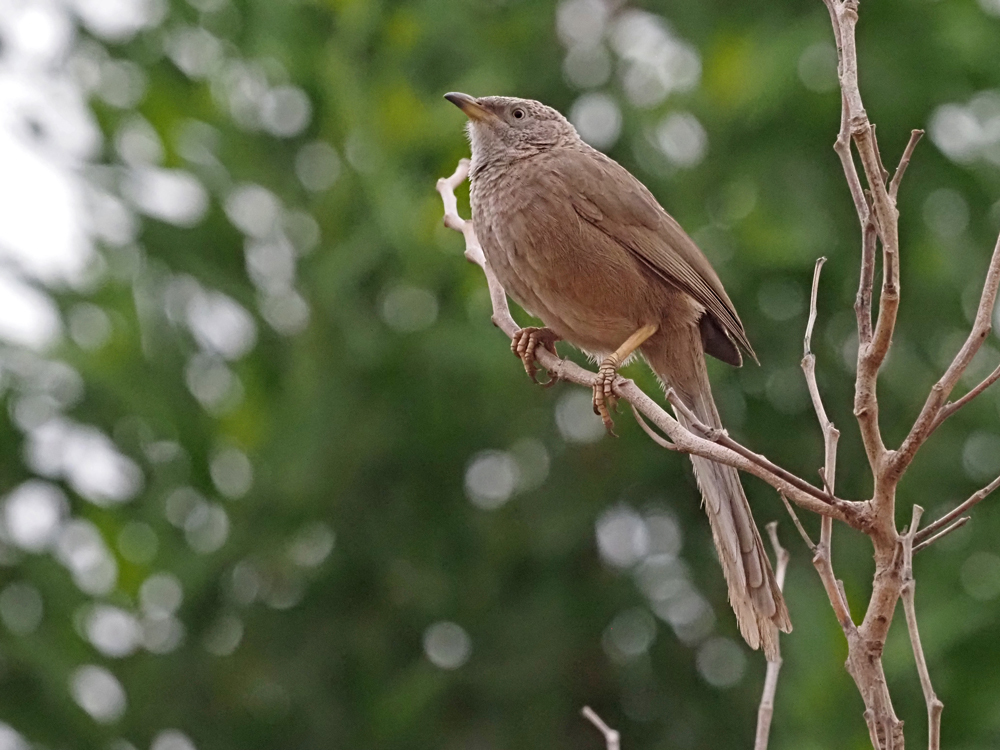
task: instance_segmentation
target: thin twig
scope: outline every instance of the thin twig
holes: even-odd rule
[[[779,675],[782,664],[779,642],[776,649],[776,657],[767,661],[766,675],[759,708],[754,750],[766,750],[769,739],[769,735],[774,708],[774,702]],[[776,557],[775,578],[779,590],[783,590],[784,581],[790,556],[788,552],[781,544],[777,534],[777,521],[771,521],[766,527]]]
[[[830,530],[821,527],[820,545],[814,545],[812,562],[818,573],[838,622],[850,642],[856,628],[850,613],[843,587],[842,582],[836,579],[832,566],[830,546]]]
[[[801,523],[793,507],[784,495],[779,494],[792,520],[795,527],[809,549],[815,553],[816,545],[811,539]]]
[[[1000,365],[981,382],[959,399],[953,402],[948,402],[940,411],[931,428],[931,431],[936,430],[941,423],[983,392],[1000,379]]]
[[[827,261],[826,257],[822,256],[815,262],[813,279],[810,297],[810,310],[804,336],[803,348],[805,357],[811,355],[811,343],[814,327],[818,314],[818,307],[817,302],[819,281],[822,268]]]
[[[972,519],[968,515],[959,519],[927,539],[913,547],[914,554],[928,547],[943,537],[960,528],[967,524]]]
[[[832,524],[823,523],[821,518],[820,541],[819,546],[822,551],[822,555],[832,575]],[[838,596],[841,595],[839,583],[842,583],[838,581]],[[844,607],[846,610],[846,603]]]
[[[839,431],[828,417],[820,394],[815,371],[815,356],[811,349],[811,342],[814,325],[818,314],[817,305],[818,292],[821,270],[827,258],[821,257],[816,261],[810,298],[810,311],[803,343],[804,356],[801,365],[804,373],[814,409],[824,436],[825,450],[825,459],[823,471],[823,479],[829,494],[833,496],[836,474],[836,459]]]
[[[881,180],[884,182],[889,179],[889,172],[885,167],[883,162],[878,144],[877,133],[877,127],[875,123],[870,123],[870,133],[878,163]]]
[[[816,358],[811,348],[812,334],[818,314],[818,292],[822,268],[827,259],[823,257],[816,260],[810,296],[810,310],[803,342],[804,355],[801,364],[811,399],[824,439],[824,464],[822,474],[826,490],[832,495],[835,491],[837,450],[840,433],[827,415],[816,377]],[[832,562],[832,522],[823,518],[821,522],[820,540],[818,545],[813,546],[813,561],[836,614],[846,634],[853,626],[846,601],[833,571]]]
[[[703,434],[707,440],[717,443],[754,462],[802,491],[811,495],[816,499],[835,507],[841,503],[847,502],[817,488],[793,474],[775,464],[761,454],[756,454],[733,440],[724,429],[712,427],[701,421],[690,408],[686,406],[673,389],[667,389],[666,398],[677,411],[681,412],[694,428]]]
[[[436,188],[442,199],[444,206],[444,223],[446,227],[462,233],[466,244],[465,256],[467,260],[479,266],[483,271],[486,277],[493,310],[492,322],[510,337],[519,329],[510,312],[505,292],[486,260],[475,231],[473,221],[461,219],[457,211],[457,199],[454,192],[455,188],[465,180],[469,173],[471,163],[469,159],[461,159],[454,173],[449,178],[441,178],[437,181]]]
[[[650,421],[669,436],[678,451],[704,457],[754,475],[766,482],[802,508],[821,515],[830,515],[863,532],[871,528],[870,508],[868,502],[853,502],[826,495],[822,491],[735,442],[720,430],[713,431],[699,421],[691,427],[702,428],[705,434],[712,434],[712,439],[698,435],[684,427],[666,412],[631,380],[621,379],[615,382],[614,389],[616,394],[633,405]],[[548,352],[540,350],[539,355],[544,356]],[[578,383],[573,377],[563,377]],[[548,366],[544,359],[540,359],[543,365]]]
[[[580,713],[597,728],[604,735],[607,750],[620,750],[620,736],[619,732],[611,728],[601,719],[599,715],[588,706],[584,706]]]
[[[892,473],[897,479],[908,466],[921,446],[945,418],[940,416],[953,389],[989,336],[992,329],[992,317],[1000,287],[1000,237],[998,237],[992,256],[974,323],[967,339],[944,374],[932,388],[920,413],[909,433],[892,460]],[[990,383],[985,382],[978,387],[961,399],[948,414],[952,413],[984,390]]]
[[[788,564],[790,560],[790,553],[781,544],[777,533],[778,521],[771,521],[765,527],[770,541],[775,553],[776,562],[775,573],[775,579],[779,589],[783,591],[783,586]]]
[[[840,129],[834,145],[834,149],[840,159],[862,228],[867,220],[867,207],[862,186],[858,174],[851,149],[850,140],[849,106],[842,87],[842,105]],[[834,4],[835,0],[823,0],[830,13],[838,51],[838,75],[842,81],[844,78],[844,62],[842,32]]]
[[[872,325],[872,294],[874,279],[877,234],[874,221],[869,214],[862,231],[862,245],[861,270],[858,290],[854,307],[856,315],[859,340],[859,347],[870,344],[873,332]]]
[[[920,638],[915,609],[915,582],[912,563],[914,551],[913,544],[923,511],[921,506],[913,505],[912,520],[909,528],[901,540],[903,551],[903,579],[901,595],[909,634],[919,677],[927,708],[928,720],[928,750],[940,750],[940,733],[943,704],[936,695],[932,685]]]
[[[898,192],[901,181],[909,164],[916,145],[924,134],[924,131],[920,129],[913,129],[911,133],[910,139],[904,151],[899,164],[893,177],[889,185],[889,195],[895,202]]]
[[[890,260],[888,251],[883,244],[883,262],[884,280],[877,321],[873,330],[872,317],[872,304],[876,249],[878,230],[875,214],[869,209],[863,222],[861,271],[858,294],[855,306],[859,340],[855,394],[854,413],[859,425],[871,470],[876,473],[886,449],[881,436],[878,419],[878,402],[876,392],[877,375],[889,347],[898,303],[898,291],[889,291],[895,288],[893,264]]]
[[[647,435],[656,443],[660,446],[668,450],[674,451],[678,450],[677,446],[660,435],[648,424],[635,406],[630,404],[633,415],[637,422]]]
[[[1000,487],[1000,475],[990,483],[976,492],[954,509],[922,529],[916,533],[915,542],[922,542],[939,529],[950,523],[955,519],[964,514]]]
[[[858,85],[858,71],[855,30],[858,18],[858,0],[823,0],[830,14],[838,46],[838,73],[842,96],[841,126],[835,149],[842,162],[864,237],[863,254],[870,246],[872,251],[868,257],[863,257],[861,287],[856,308],[858,312],[859,342],[858,367],[855,388],[855,411],[871,468],[876,474],[886,453],[878,423],[877,376],[888,352],[896,322],[899,300],[898,213],[886,187],[884,170],[872,127],[864,110]],[[874,245],[868,241],[870,223],[876,229],[883,246],[883,283],[875,331],[870,334],[870,297],[866,288],[874,260]],[[876,490],[873,500],[876,512],[886,526],[891,521],[894,492],[876,477]],[[849,136],[857,150],[868,185],[871,202],[865,199],[851,152]]]

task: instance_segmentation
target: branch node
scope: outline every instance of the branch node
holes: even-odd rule
[[[900,162],[892,179],[889,185],[889,194],[895,203],[902,178],[909,164],[916,145],[924,134],[924,131],[920,129],[913,129],[911,133],[909,141],[903,152]]]

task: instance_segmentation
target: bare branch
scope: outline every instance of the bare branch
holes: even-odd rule
[[[894,521],[896,485],[918,449],[939,421],[949,394],[987,335],[1000,277],[997,258],[1000,246],[995,250],[976,321],[968,342],[930,395],[925,406],[899,451],[887,451],[879,429],[877,378],[891,345],[900,299],[898,214],[896,203],[899,186],[920,134],[913,132],[893,179],[889,186],[872,124],[865,113],[859,90],[855,30],[858,19],[858,0],[824,0],[831,18],[838,49],[838,73],[842,96],[841,127],[836,149],[842,163],[863,232],[861,280],[855,306],[859,338],[854,408],[875,484],[871,504],[874,526],[869,534],[875,548],[876,573],[870,601],[863,621],[855,629],[848,616],[842,587],[829,569],[828,543],[833,526],[824,521],[814,560],[848,640],[848,668],[864,699],[871,738],[875,749],[903,747],[902,724],[894,713],[881,661],[886,635],[902,590],[903,552]],[[883,257],[883,278],[877,320],[872,330],[871,314],[876,242],[881,241]],[[862,193],[847,135],[856,149],[869,189]],[[906,547],[908,562],[912,562],[913,538],[917,533],[914,521]],[[928,712],[934,726],[933,701],[928,697]],[[983,383],[968,400],[989,387]]]
[[[889,195],[895,201],[897,197],[900,184],[911,159],[913,153],[917,144],[924,134],[924,130],[919,129],[912,130],[910,139],[904,151],[899,164],[893,177],[889,185]]]
[[[983,392],[1000,379],[1000,365],[995,370],[980,383],[963,396],[954,402],[948,402],[940,411],[930,430],[936,430],[939,425],[949,417]]]
[[[916,533],[914,542],[922,542],[937,531],[968,511],[1000,487],[1000,475],[997,478],[975,493],[954,509]]]
[[[872,294],[874,279],[876,245],[877,241],[877,233],[873,219],[869,216],[863,227],[863,234],[861,268],[859,287],[855,303],[855,309],[859,339],[859,347],[870,344],[873,332],[872,327]]]
[[[821,515],[830,515],[862,531],[870,528],[869,507],[867,502],[852,502],[831,496],[734,441],[722,430],[712,430],[700,422],[691,425],[697,429],[701,426],[710,437],[701,437],[683,427],[630,380],[619,380],[615,385],[616,394],[633,404],[651,421],[668,434],[678,451],[702,456],[752,474],[769,484],[801,507]]]
[[[710,428],[690,414],[693,428],[702,431],[704,438],[682,426],[630,380],[621,379],[615,383],[615,393],[630,403],[671,438],[675,450],[705,457],[754,475],[769,484],[801,507],[821,515],[830,515],[862,531],[870,527],[868,504],[864,502],[852,502],[831,496],[734,441],[722,430]]]
[[[810,298],[810,310],[803,343],[804,355],[801,364],[816,415],[824,437],[824,466],[821,472],[827,492],[832,495],[835,491],[837,450],[840,433],[829,418],[824,406],[816,378],[816,360],[811,348],[812,333],[818,313],[818,292],[821,273],[826,258],[820,257],[815,265]],[[832,522],[824,517],[821,521],[820,541],[818,545],[810,545],[813,551],[813,563],[822,581],[836,615],[846,634],[853,626],[846,601],[832,568]]]
[[[914,554],[928,547],[941,538],[962,527],[970,521],[972,517],[966,516],[959,519],[953,523],[924,541],[914,546],[913,551]]]
[[[795,527],[798,531],[809,549],[815,553],[816,545],[811,539],[801,523],[793,507],[784,495],[780,495],[781,498],[792,520]]]
[[[774,701],[782,661],[779,644],[776,659],[768,659],[764,686],[758,712],[758,719],[754,750],[766,750],[768,744],[771,722],[773,717]],[[775,579],[780,591],[782,590],[790,556],[788,552],[781,544],[777,534],[777,521],[772,521],[765,526],[776,556]]]
[[[842,84],[842,105],[840,129],[834,145],[834,149],[841,161],[842,165],[861,225],[864,227],[868,217],[868,207],[853,158],[850,143],[851,135],[849,117],[850,107]],[[830,14],[838,53],[838,74],[842,83],[845,79],[845,61],[843,35],[837,9],[838,0],[823,0]],[[856,57],[853,76],[856,82]]]
[[[903,748],[902,724],[895,715],[880,657],[899,595],[898,568],[900,561],[892,552],[898,546],[894,520],[895,483],[887,481],[885,467],[887,453],[878,424],[877,376],[891,344],[899,303],[899,269],[898,214],[886,185],[886,178],[873,131],[864,109],[859,89],[855,29],[858,19],[858,0],[823,0],[829,12],[838,48],[838,73],[842,97],[841,127],[835,148],[841,160],[863,234],[861,275],[856,306],[859,340],[854,409],[875,483],[875,490],[871,505],[873,527],[867,531],[875,549],[876,573],[866,616],[859,627],[852,622],[842,587],[833,574],[829,556],[829,541],[833,526],[821,526],[821,542],[812,558],[848,643],[847,668],[865,701],[865,715],[874,748]],[[877,238],[881,240],[883,253],[883,278],[877,322],[872,330],[871,304]],[[868,195],[861,187],[850,146],[853,140],[868,186]],[[828,487],[836,476],[823,469]]]
[[[492,322],[511,337],[519,328],[511,315],[505,292],[486,261],[472,221],[462,219],[457,211],[457,200],[454,192],[455,188],[465,180],[468,175],[471,162],[467,159],[461,159],[454,173],[449,178],[441,178],[437,181],[436,188],[442,199],[444,206],[444,223],[446,227],[462,233],[466,244],[465,256],[467,260],[479,266],[486,276],[493,310]]]
[[[827,257],[821,257],[817,259],[814,268],[814,273],[810,298],[810,310],[804,337],[804,356],[808,357],[811,353],[811,341],[815,323],[818,315],[817,302],[819,281],[822,268],[827,261]]]
[[[857,21],[857,0],[824,0],[830,14],[838,46],[838,70],[842,96],[841,128],[835,148],[842,162],[864,236],[862,273],[857,305],[859,336],[858,368],[855,391],[855,414],[858,420],[870,465],[876,473],[886,453],[878,424],[878,404],[876,396],[876,378],[891,344],[899,303],[898,213],[886,187],[884,170],[872,127],[864,110],[858,86],[857,57],[854,32]],[[868,283],[873,273],[874,245],[869,236],[869,224],[874,225],[883,247],[883,281],[878,317],[874,332],[870,333],[870,307]],[[885,517],[891,516],[893,493],[886,492],[876,480],[875,511]],[[871,204],[865,199],[849,147],[848,135],[855,144],[869,188]]]
[[[873,199],[873,205],[882,238],[890,253],[895,251],[895,209],[887,194],[883,176],[884,172],[871,127],[862,103],[858,82],[858,66],[854,31],[858,20],[857,1],[839,2],[835,0],[824,0],[830,13],[837,41],[839,62],[838,71],[842,94],[841,136],[846,140],[847,134],[854,140]],[[868,211],[866,202],[859,198],[860,183],[851,159],[851,170],[845,169],[861,225],[866,223]]]
[[[877,374],[890,348],[899,302],[899,266],[898,251],[883,244],[883,283],[879,306],[879,311],[871,344],[864,353],[866,368]]]
[[[940,416],[953,389],[988,337],[992,329],[992,317],[1000,284],[1000,238],[998,238],[992,256],[976,317],[969,335],[962,347],[944,374],[933,387],[915,423],[892,461],[892,474],[898,478],[910,463],[920,447],[945,417]],[[976,388],[968,400],[956,402],[963,405],[987,388],[988,384]],[[961,406],[953,405],[952,413]]]
[[[620,736],[619,732],[611,728],[601,719],[599,715],[588,706],[584,706],[580,713],[597,728],[604,735],[607,750],[620,750]]]
[[[775,579],[779,589],[782,591],[788,564],[790,560],[790,553],[781,544],[777,533],[778,521],[772,521],[767,524],[765,528],[775,553],[776,562],[775,573]]]
[[[455,171],[451,176],[439,178],[436,184],[436,190],[439,194],[444,205],[444,226],[463,233],[466,221],[459,216],[457,206],[457,198],[454,191],[468,176],[472,162],[466,158],[460,159]]]
[[[883,236],[883,282],[876,324],[869,343],[860,343],[860,334],[854,410],[860,425],[868,457],[873,469],[877,469],[886,451],[878,423],[877,376],[891,345],[899,303],[899,268],[898,249],[886,243],[884,222],[875,215]]]
[[[937,697],[932,685],[920,638],[915,609],[915,583],[912,564],[914,549],[913,544],[923,511],[922,507],[914,504],[912,512],[912,520],[909,528],[901,540],[903,551],[903,571],[901,596],[909,634],[928,714],[928,750],[940,750],[940,732],[943,704]]]
[[[811,342],[814,325],[818,314],[817,301],[821,270],[827,258],[821,257],[816,261],[810,298],[810,311],[803,343],[804,355],[801,365],[804,373],[814,409],[824,436],[825,450],[825,459],[823,476],[827,491],[832,495],[835,482],[837,446],[840,434],[828,417],[819,390],[815,372],[815,356],[811,350]]]
[[[673,389],[667,389],[666,397],[676,411],[682,412],[694,429],[698,430],[708,440],[726,447],[801,491],[824,503],[828,503],[832,508],[837,508],[843,503],[850,503],[820,490],[793,474],[778,466],[762,455],[753,452],[733,440],[724,429],[711,427],[705,424],[686,406]],[[808,508],[826,515],[830,515],[829,511],[818,511]]]
[[[870,126],[871,139],[872,139],[882,181],[884,182],[888,180],[890,175],[883,163],[877,138],[877,127],[875,123],[871,123]]]
[[[818,573],[839,624],[849,639],[856,627],[851,616],[843,590],[841,582],[836,579],[832,567],[829,546],[825,546],[821,543],[815,546],[812,562]],[[821,528],[821,539],[824,535]]]

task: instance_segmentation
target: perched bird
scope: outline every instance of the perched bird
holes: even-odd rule
[[[741,322],[716,273],[698,247],[639,180],[612,159],[583,142],[573,126],[557,111],[534,100],[495,96],[476,98],[458,92],[445,95],[466,114],[472,151],[471,180],[472,220],[485,257],[507,293],[531,314],[544,322],[545,328],[523,327],[511,345],[534,380],[536,348],[543,346],[554,352],[556,340],[565,340],[600,361],[599,382],[594,391],[594,407],[610,430],[611,420],[607,405],[618,367],[639,351],[666,387],[672,388],[702,423],[721,428],[704,361],[706,353],[737,367],[742,364],[741,348],[755,358]],[[735,468],[691,456],[741,634],[752,648],[762,647],[769,658],[777,655],[777,630],[791,631],[789,616]],[[677,419],[690,426],[680,412]]]

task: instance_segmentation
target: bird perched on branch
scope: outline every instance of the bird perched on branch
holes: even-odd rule
[[[530,313],[544,321],[545,328],[525,327],[514,337],[512,348],[534,380],[536,348],[542,346],[555,353],[555,341],[565,340],[601,361],[592,403],[610,431],[612,425],[609,407],[618,368],[638,351],[666,386],[673,389],[702,424],[721,428],[704,361],[706,353],[737,367],[742,364],[741,349],[755,358],[741,322],[716,273],[694,242],[634,176],[613,160],[583,142],[572,125],[559,112],[534,100],[492,96],[480,98],[453,92],[445,96],[466,114],[472,151],[471,182],[472,221],[487,261],[508,294]],[[741,633],[752,648],[762,647],[769,658],[777,655],[777,630],[791,631],[789,616],[735,469],[700,457],[691,457]],[[677,412],[678,421],[690,428],[690,419]]]

